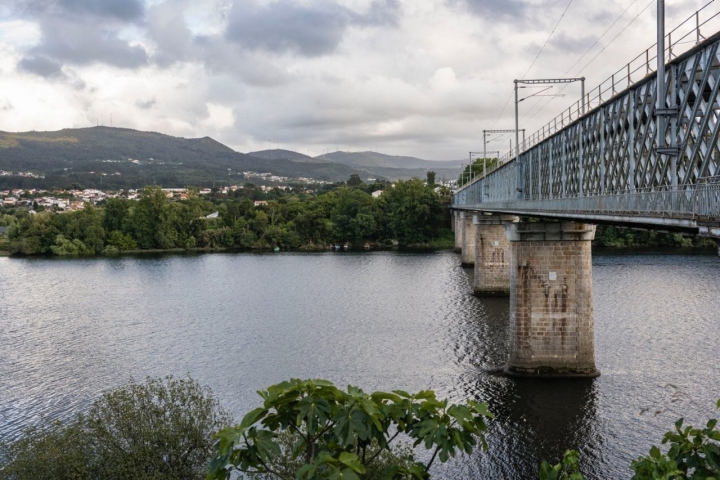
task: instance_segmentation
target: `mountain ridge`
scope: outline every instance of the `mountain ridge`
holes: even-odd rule
[[[176,137],[158,132],[147,132],[126,128],[97,126],[85,128],[68,128],[56,131],[0,132],[0,170],[40,173],[44,178],[0,176],[0,188],[36,188],[63,187],[73,183],[94,188],[136,188],[149,184],[159,184],[169,187],[180,187],[188,185],[208,186],[218,183],[239,183],[243,181],[239,174],[244,171],[269,172],[275,175],[296,178],[305,177],[328,181],[347,180],[353,173],[365,180],[373,178],[404,179],[416,176],[423,178],[429,168],[401,168],[385,166],[349,165],[329,160],[323,161],[294,151],[262,151],[254,153],[260,157],[238,152],[210,137],[192,138]],[[451,178],[458,174],[459,168],[446,172],[438,171],[438,178],[446,174]]]

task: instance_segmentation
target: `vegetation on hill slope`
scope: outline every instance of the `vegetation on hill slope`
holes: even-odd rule
[[[143,132],[129,129],[102,127],[66,129],[55,132],[0,133],[0,170],[13,171],[28,171],[46,176],[42,178],[7,176],[0,177],[0,188],[36,188],[65,187],[73,183],[89,188],[139,188],[148,184],[157,184],[167,187],[182,187],[186,185],[210,186],[222,184],[243,183],[238,175],[243,171],[267,172],[288,177],[310,177],[318,180],[335,181],[348,178],[353,172],[367,179],[368,174],[343,165],[327,163],[300,163],[287,160],[268,160],[239,153],[208,137],[193,139],[179,138],[152,132]]]
[[[145,185],[156,184],[166,187],[182,187],[188,185],[206,186],[242,183],[242,171],[265,172],[292,178],[306,177],[326,181],[340,181],[356,173],[362,178],[408,179],[414,176],[424,178],[427,167],[407,169],[383,165],[373,167],[344,165],[285,150],[269,150],[246,154],[239,153],[208,137],[193,139],[180,138],[153,132],[144,132],[125,128],[93,127],[48,132],[0,133],[0,170],[16,172],[31,172],[45,177],[17,176],[0,176],[0,188],[36,188],[67,187],[73,183],[88,188],[140,188]]]

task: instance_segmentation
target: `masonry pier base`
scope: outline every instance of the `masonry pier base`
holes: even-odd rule
[[[473,266],[475,261],[475,245],[476,237],[475,233],[476,227],[473,221],[474,215],[463,212],[461,212],[462,237],[461,252],[461,262],[463,266]]]
[[[474,215],[474,222],[476,230],[474,273],[474,293],[478,296],[508,296],[510,292],[510,246],[505,229],[505,223],[518,222],[518,217],[507,215],[481,215]]]
[[[463,229],[462,220],[464,216],[464,212],[453,211],[453,218],[454,244],[454,252],[460,253],[462,250],[462,235]]]
[[[505,373],[515,376],[550,377],[594,377],[600,375],[595,365],[594,348],[591,247],[595,226],[576,222],[556,223],[521,223],[506,223],[507,237],[510,243],[510,313],[509,358]]]

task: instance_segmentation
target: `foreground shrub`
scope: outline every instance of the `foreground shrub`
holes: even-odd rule
[[[681,417],[675,424],[675,430],[667,432],[662,440],[662,444],[669,444],[670,448],[664,455],[656,445],[652,447],[648,456],[642,456],[632,462],[631,467],[635,474],[632,480],[653,480],[657,479],[670,480],[680,479],[705,480],[715,480],[720,479],[720,429],[717,428],[718,420],[712,419],[708,421],[705,428],[683,427],[684,421]],[[720,409],[720,399],[716,406]]]
[[[675,422],[675,430],[666,432],[661,444],[670,444],[667,453],[662,453],[658,446],[652,446],[648,455],[639,457],[630,464],[634,474],[631,480],[720,480],[720,429],[717,428],[718,419],[710,419],[704,428],[683,427],[684,420],[681,418]],[[540,480],[582,480],[577,452],[569,449],[560,463],[553,466],[543,461],[539,473]],[[720,409],[720,399],[716,407]]]
[[[148,379],[142,384],[132,383],[105,394],[95,401],[86,415],[79,415],[66,424],[55,422],[28,430],[21,439],[0,446],[0,480],[46,479],[199,479],[205,477],[208,460],[212,452],[212,434],[224,425],[229,424],[229,417],[222,410],[210,391],[191,379],[177,379],[167,377],[163,379]]]
[[[487,410],[487,405],[470,400],[465,404],[450,405],[447,400],[438,400],[433,391],[422,391],[413,395],[403,391],[365,393],[358,388],[350,386],[344,392],[325,380],[302,380],[292,379],[259,392],[264,405],[248,413],[239,425],[218,432],[215,455],[210,466],[209,479],[228,479],[239,473],[279,479],[313,479],[406,478],[422,479],[429,478],[429,470],[436,458],[443,462],[459,453],[471,453],[479,440],[485,449],[486,419],[495,417]],[[415,462],[411,451],[390,445],[402,434],[414,440],[414,447],[420,445],[432,452],[428,463]]]

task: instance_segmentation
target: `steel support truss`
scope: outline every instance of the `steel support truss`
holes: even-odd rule
[[[548,138],[525,151],[518,158],[455,192],[452,207],[492,211],[551,213],[573,212],[574,218],[583,218],[583,213],[591,216],[598,212],[647,217],[703,218],[709,221],[720,221],[720,150],[718,138],[720,129],[720,32],[668,63],[665,70],[666,92],[664,102],[656,102],[657,80],[652,74],[622,91]],[[659,133],[656,112],[658,103],[666,109],[677,106],[677,117],[663,124],[663,131]],[[677,145],[677,156],[657,153],[659,134],[665,138],[664,145]]]

